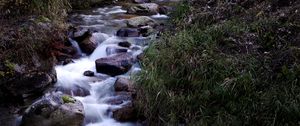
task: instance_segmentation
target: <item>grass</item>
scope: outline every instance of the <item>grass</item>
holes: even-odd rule
[[[243,20],[237,16],[233,16],[226,21],[205,23],[206,25],[196,23],[187,25],[179,21],[187,20],[181,17],[174,19],[179,28],[175,33],[168,33],[160,40],[152,44],[145,54],[145,58],[142,62],[143,71],[141,75],[136,78],[139,93],[137,104],[138,108],[146,117],[149,125],[176,125],[180,124],[199,125],[299,125],[300,112],[298,108],[300,107],[300,89],[299,84],[300,70],[299,53],[300,55],[299,45],[295,45],[297,34],[296,29],[300,27],[290,22],[281,22],[271,16],[268,18],[257,18],[257,20]],[[179,15],[186,15],[193,12],[184,9],[179,11]]]

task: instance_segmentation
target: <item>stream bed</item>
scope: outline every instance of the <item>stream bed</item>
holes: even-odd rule
[[[119,77],[120,78],[130,79],[133,75],[138,74],[141,70],[138,57],[148,47],[149,43],[157,38],[160,31],[157,28],[168,20],[168,16],[159,13],[147,16],[155,21],[156,24],[156,30],[152,24],[150,33],[146,26],[145,36],[144,34],[135,35],[134,30],[136,28],[130,28],[129,31],[125,31],[128,26],[128,19],[140,16],[140,15],[128,14],[126,8],[119,5],[112,5],[104,7],[91,9],[90,10],[76,11],[70,15],[70,22],[81,32],[87,29],[91,34],[90,40],[96,43],[97,47],[91,54],[82,53],[85,52],[80,47],[76,41],[70,38],[73,47],[75,47],[80,58],[74,59],[72,63],[65,65],[59,65],[55,67],[57,74],[57,82],[55,86],[59,89],[68,90],[70,94],[83,103],[85,113],[84,126],[122,126],[141,125],[135,122],[122,122],[116,121],[113,117],[113,111],[121,108],[131,103],[132,98],[121,98],[121,102],[115,103],[111,102],[116,100],[120,101],[120,97],[124,97],[124,95],[120,95],[115,90],[114,85]],[[131,68],[123,74],[115,76],[109,76],[109,75],[97,72],[95,61],[100,58],[112,57],[121,53],[119,52],[129,54],[134,61]],[[94,74],[94,76],[90,77],[83,75],[87,71]],[[128,46],[122,48],[120,43],[123,43]],[[161,3],[165,1],[157,1]],[[139,26],[138,30],[141,31]],[[123,31],[119,29],[125,29]],[[78,89],[80,93],[78,94]]]

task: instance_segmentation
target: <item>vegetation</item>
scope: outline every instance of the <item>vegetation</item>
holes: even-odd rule
[[[65,104],[68,103],[75,103],[76,100],[70,96],[64,95],[63,94],[62,99]]]
[[[61,18],[61,16],[66,16],[66,13],[70,8],[69,0],[1,0],[0,3],[0,8],[2,16],[22,16],[30,14],[31,15],[33,14],[38,15],[42,15],[47,16],[53,18]]]
[[[299,112],[300,102],[300,81],[300,71],[299,16],[294,14],[295,10],[299,9],[299,1],[288,0],[283,3],[279,0],[267,0],[255,1],[247,0],[243,3],[237,2],[214,1],[198,0],[200,1],[187,2],[178,6],[173,15],[173,21],[177,27],[176,32],[166,33],[163,38],[151,45],[146,52],[144,60],[142,62],[143,71],[141,75],[136,78],[138,88],[139,87],[137,106],[140,111],[146,116],[149,125],[176,125],[180,124],[199,125],[299,125],[300,111]]]

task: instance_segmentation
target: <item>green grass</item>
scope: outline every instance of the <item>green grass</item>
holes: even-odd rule
[[[244,22],[235,17],[221,23],[217,23],[209,25],[193,24],[189,26],[182,26],[183,23],[176,23],[183,20],[180,16],[175,23],[184,29],[179,29],[174,33],[168,33],[158,41],[152,44],[145,54],[145,58],[142,62],[142,74],[136,78],[139,94],[137,104],[140,111],[146,116],[147,120],[150,125],[175,125],[179,124],[198,125],[234,125],[238,126],[243,125],[299,125],[300,111],[300,84],[299,80],[300,76],[300,63],[299,57],[300,51],[299,47],[293,44],[296,35],[295,29],[300,27],[290,23],[284,23],[272,18],[263,18],[250,22]],[[185,14],[188,11],[180,11]]]

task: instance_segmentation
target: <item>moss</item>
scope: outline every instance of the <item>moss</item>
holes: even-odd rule
[[[75,99],[70,96],[65,95],[61,97],[63,98],[62,99],[64,103],[75,103],[77,101]]]

